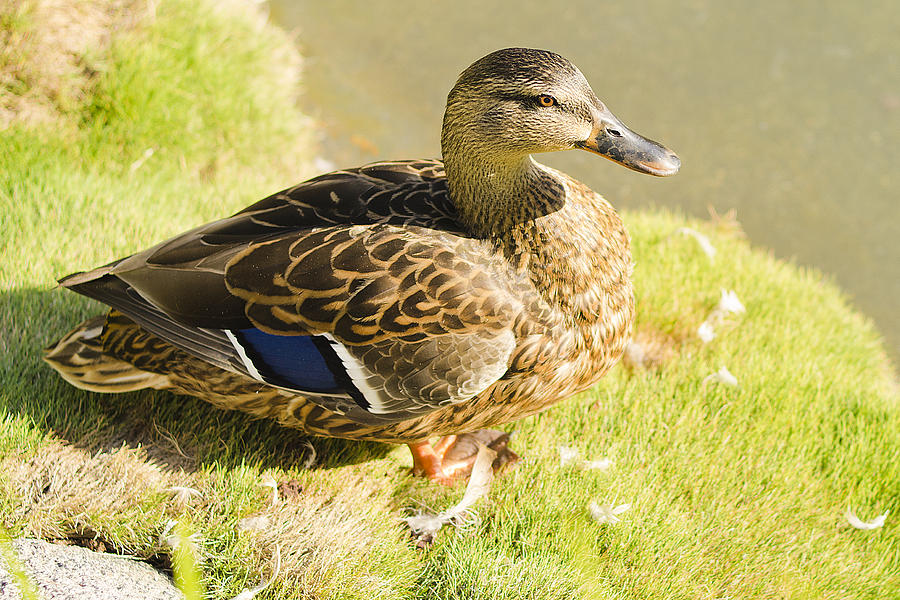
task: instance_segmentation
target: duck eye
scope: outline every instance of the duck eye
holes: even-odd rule
[[[556,99],[552,96],[546,94],[542,94],[537,97],[538,104],[543,107],[551,107],[557,104]]]

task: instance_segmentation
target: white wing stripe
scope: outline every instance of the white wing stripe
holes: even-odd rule
[[[230,330],[223,330],[237,352],[241,360],[251,376],[255,379],[263,382],[265,381],[248,356],[245,350],[236,337]]]
[[[391,412],[385,405],[378,391],[369,385],[368,381],[372,374],[367,368],[354,357],[349,352],[344,346],[331,335],[327,334],[320,334],[330,343],[336,354],[341,361],[348,375],[354,384],[369,404],[367,411],[376,414],[385,414]]]

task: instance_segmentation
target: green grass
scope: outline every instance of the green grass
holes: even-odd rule
[[[53,286],[60,276],[110,261],[245,205],[306,175],[308,123],[293,107],[294,83],[285,83],[286,38],[236,10],[213,9],[185,1],[168,1],[90,60],[95,74],[51,125],[13,125],[0,136],[0,522],[13,535],[100,540],[111,550],[138,555],[165,567],[171,564],[172,548],[159,538],[171,518],[198,534],[199,569],[207,598],[229,598],[271,576],[277,551],[282,559],[278,579],[256,598],[560,598],[879,598],[900,590],[900,427],[896,382],[872,325],[852,310],[841,293],[819,274],[777,261],[723,229],[664,213],[625,214],[634,242],[639,331],[670,345],[672,357],[654,369],[615,368],[598,386],[542,414],[507,426],[524,461],[500,479],[477,507],[481,523],[469,531],[441,530],[429,551],[415,549],[399,518],[423,505],[442,510],[460,499],[463,484],[447,489],[410,477],[406,449],[325,439],[311,439],[318,457],[313,469],[303,467],[310,451],[296,432],[168,393],[92,394],[69,387],[40,360],[40,348],[101,307]],[[703,345],[694,332],[718,302],[721,288],[735,289],[748,311],[718,326],[716,340]],[[604,472],[559,467],[557,446],[577,445],[585,458],[612,457],[615,466]],[[586,508],[591,501],[633,504],[618,525],[597,525]],[[849,505],[865,520],[890,510],[884,529],[855,531],[842,518]],[[692,239],[674,233],[685,223],[709,235],[719,252],[711,262]],[[264,475],[303,486],[273,505]],[[736,389],[702,380],[723,365],[740,380]],[[266,516],[270,525],[256,531],[239,526],[247,516]],[[16,28],[40,25],[17,13]],[[130,168],[149,148],[155,151],[139,168]],[[172,485],[193,488],[197,493],[170,492]]]

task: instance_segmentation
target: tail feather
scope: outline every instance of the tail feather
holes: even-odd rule
[[[106,316],[98,316],[82,323],[55,343],[45,349],[43,358],[67,381],[76,387],[90,391],[110,393],[127,392],[146,388],[163,389],[169,387],[169,379],[164,375],[150,372],[139,369],[133,365],[104,353],[101,335],[106,322]]]

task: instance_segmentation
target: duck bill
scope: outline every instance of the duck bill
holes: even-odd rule
[[[673,175],[679,170],[681,162],[676,154],[662,145],[630,130],[606,110],[588,139],[578,143],[576,147],[602,156],[631,169],[639,172],[661,177]]]

